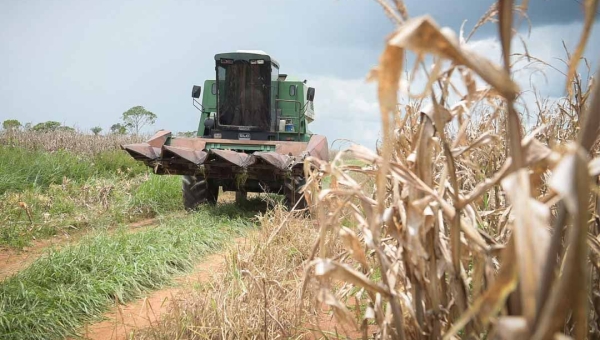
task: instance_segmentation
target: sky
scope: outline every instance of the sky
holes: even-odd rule
[[[170,0],[96,1],[64,0],[0,0],[0,120],[17,119],[23,123],[54,120],[85,131],[97,125],[106,131],[131,107],[141,105],[158,115],[157,121],[147,132],[163,129],[174,131],[190,131],[197,128],[200,113],[192,106],[190,95],[192,86],[214,78],[214,54],[242,49],[265,50],[280,63],[282,73],[308,80],[308,84],[316,88],[315,103],[316,120],[309,126],[313,132],[327,136],[330,143],[338,139],[348,139],[372,148],[380,134],[379,112],[376,96],[376,85],[365,81],[367,73],[376,64],[385,44],[385,38],[396,29],[375,0]],[[529,19],[533,27],[528,34],[526,24],[521,25],[521,32],[531,55],[542,58],[561,70],[567,69],[559,59],[565,56],[562,43],[571,49],[576,45],[582,28],[583,11],[580,0],[530,0]],[[458,32],[463,22],[467,33],[493,2],[488,0],[407,0],[406,5],[411,18],[428,14],[440,24]],[[554,98],[564,95],[564,76],[549,68],[543,77],[541,73],[517,75],[517,80],[524,89],[534,84],[542,95]],[[498,62],[500,51],[496,25],[488,24],[480,29],[469,42],[469,48]],[[600,25],[596,24],[593,29],[586,55],[596,68],[600,55]]]

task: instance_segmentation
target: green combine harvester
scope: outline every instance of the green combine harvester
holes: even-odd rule
[[[303,164],[305,158],[309,156],[324,160],[328,159],[328,145],[326,137],[311,133],[307,126],[315,119],[313,103],[315,89],[306,85],[306,81],[287,80],[287,75],[279,73],[279,64],[263,51],[238,51],[215,55],[216,71],[216,80],[205,80],[203,94],[200,86],[192,86],[192,102],[201,113],[196,137],[190,138],[174,137],[170,131],[161,130],[145,143],[121,145],[136,160],[143,162],[158,175],[183,175],[183,202],[186,209],[193,209],[204,203],[216,204],[220,189],[236,192],[236,203],[245,200],[248,192],[266,192],[284,194],[287,207],[306,208],[305,198],[299,191],[305,183]]]

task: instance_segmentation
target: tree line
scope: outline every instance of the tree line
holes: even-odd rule
[[[111,134],[125,134],[129,133],[137,135],[145,127],[153,125],[157,119],[157,115],[141,106],[134,106],[122,114],[120,122],[111,125],[109,129]],[[19,120],[13,119],[3,120],[2,127],[4,130],[11,131],[21,130],[41,132],[70,131],[75,132],[74,128],[62,124],[56,121],[48,121],[35,124],[31,123],[22,124]],[[95,126],[89,130],[95,135],[99,135],[103,130],[101,126]]]

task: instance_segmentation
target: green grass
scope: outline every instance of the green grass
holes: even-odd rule
[[[148,176],[139,176],[130,179],[117,176],[110,178],[93,177],[79,182],[66,180],[63,185],[51,184],[45,188],[38,187],[26,189],[20,192],[10,192],[0,195],[0,245],[15,248],[21,248],[29,244],[32,239],[45,238],[62,233],[71,233],[128,223],[141,219],[183,210],[181,198],[181,180],[179,176],[166,176],[150,175]],[[19,202],[27,203],[27,209],[31,215],[31,222],[26,211]]]
[[[62,233],[70,233],[83,231],[87,228],[101,228],[130,222],[183,209],[181,202],[181,180],[179,176],[158,176],[150,174],[146,166],[130,157],[126,152],[118,150],[109,150],[91,154],[78,155],[65,151],[50,152],[41,150],[29,150],[24,148],[0,146],[0,246],[15,248],[21,248],[30,244],[31,239],[45,238]]]
[[[151,215],[158,214],[163,214],[183,209],[182,196],[182,184],[180,176],[172,176],[152,175],[148,181],[142,183],[136,190],[133,195],[131,205],[131,210],[136,210],[139,212]]]
[[[358,159],[347,159],[343,160],[343,162],[345,165],[356,166],[364,166],[369,165],[369,163],[365,161]]]
[[[65,179],[77,182],[81,182],[93,177],[102,178],[109,178],[117,176],[131,178],[149,171],[144,165],[132,159],[127,153],[117,150],[102,152],[92,156],[83,156],[64,151],[48,152],[37,150],[28,150],[23,148],[0,146],[0,195],[9,192],[16,192],[34,188],[40,188],[45,189],[54,184],[62,184]]]
[[[212,251],[253,225],[251,212],[239,209],[232,204],[225,204],[215,207],[203,207],[197,212],[186,216],[167,219],[158,227],[137,233],[120,232],[114,235],[103,233],[86,238],[76,245],[53,251],[16,275],[0,283],[0,339],[61,339],[67,336],[76,336],[76,331],[84,322],[97,319],[116,299],[124,302],[139,296],[142,292],[159,287],[169,282],[173,274],[187,270],[191,267],[193,258]]]

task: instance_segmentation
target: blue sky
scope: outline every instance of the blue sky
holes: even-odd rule
[[[315,108],[318,119],[310,126],[314,132],[327,135],[329,141],[345,137],[373,148],[380,130],[374,84],[366,84],[365,76],[376,63],[384,45],[385,38],[395,28],[375,1],[365,0],[230,0],[114,1],[2,0],[0,4],[0,101],[0,120],[17,119],[24,123],[54,120],[86,130],[97,125],[107,130],[130,106],[143,105],[160,117],[151,129],[165,128],[174,131],[188,131],[197,128],[198,113],[191,104],[190,91],[192,86],[214,76],[213,54],[241,49],[261,49],[274,56],[281,63],[281,72],[305,79],[316,88]],[[525,35],[529,52],[565,69],[555,57],[563,57],[562,39],[568,47],[575,46],[581,29],[583,14],[578,0],[531,0],[529,13],[533,28],[530,35]],[[483,0],[405,1],[411,16],[429,14],[442,25],[458,31],[464,19],[468,31],[493,2]],[[480,53],[494,59],[499,56],[495,25],[486,25],[472,40],[470,46]],[[564,80],[559,73],[549,70],[546,77],[535,76],[532,81],[544,96],[559,97],[564,93]],[[596,66],[600,53],[600,44],[591,44],[586,54]],[[596,24],[590,41],[600,42],[600,29]],[[530,85],[530,78],[524,74],[519,80],[525,87]]]

